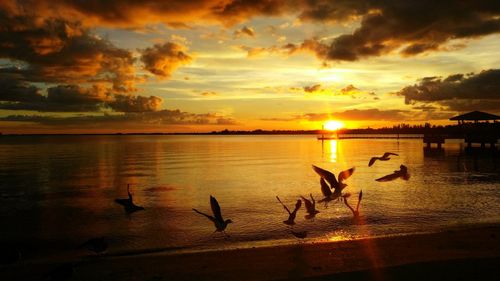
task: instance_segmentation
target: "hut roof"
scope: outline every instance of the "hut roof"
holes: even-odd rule
[[[492,114],[479,111],[475,111],[467,113],[457,116],[450,118],[450,120],[471,120],[475,121],[484,120],[500,120],[500,116],[499,116]]]

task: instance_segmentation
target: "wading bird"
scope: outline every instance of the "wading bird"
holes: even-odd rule
[[[320,181],[321,187],[322,192],[325,198],[317,202],[328,202],[336,199],[341,198],[342,190],[348,185],[342,182],[350,177],[355,171],[355,166],[347,170],[340,172],[338,176],[338,181],[334,174],[329,171],[323,169],[316,166],[312,165],[315,172],[321,177]],[[329,189],[334,189],[333,194]]]
[[[295,224],[294,219],[295,221],[297,211],[300,209],[302,202],[300,199],[296,201],[295,208],[292,213],[282,202],[279,198],[280,197],[276,196],[277,199],[288,213],[289,215],[288,219],[284,221],[283,222],[283,223],[291,226]]]
[[[100,237],[96,238],[92,238],[80,245],[79,248],[85,248],[97,254],[99,254],[107,250],[108,246],[108,244],[105,239],[104,237]]]
[[[127,188],[128,198],[124,199],[115,199],[115,202],[123,206],[126,213],[130,214],[137,211],[144,210],[144,208],[140,206],[135,205],[133,202],[133,197],[129,189],[129,185],[128,183]]]
[[[316,203],[311,193],[310,196],[311,200],[309,200],[302,196],[301,197],[304,202],[306,210],[308,214],[308,215],[305,216],[306,219],[310,219],[314,218],[317,213],[319,213],[319,211],[315,209]]]
[[[356,209],[353,209],[349,204],[347,200],[350,196],[350,194],[347,194],[343,195],[345,205],[352,211],[354,219],[358,219],[359,217],[359,209],[360,203],[362,199],[362,190],[361,190],[358,197],[358,201],[357,204]]]
[[[402,165],[400,165],[400,170],[397,170],[393,172],[393,173],[380,178],[376,179],[376,181],[381,182],[385,182],[394,180],[400,178],[404,180],[409,180],[410,176],[408,172],[408,170],[406,166]]]
[[[372,157],[370,160],[368,165],[369,167],[373,165],[377,160],[383,161],[387,161],[391,159],[390,157],[391,155],[398,156],[399,156],[398,154],[389,152],[385,152],[382,157]]]
[[[210,195],[210,203],[213,215],[213,216],[204,213],[199,211],[198,210],[193,208],[193,211],[206,217],[213,222],[216,229],[215,232],[223,232],[226,236],[225,230],[229,223],[233,223],[231,219],[224,220],[221,213],[221,209],[219,204],[215,197],[214,197]]]

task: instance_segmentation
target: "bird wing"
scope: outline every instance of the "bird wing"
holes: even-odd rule
[[[217,221],[216,220],[215,218],[209,215],[199,211],[198,210],[193,208],[192,210],[199,214],[200,214],[206,217],[212,221],[213,222]]]
[[[276,196],[277,199],[288,213],[291,214],[290,210],[285,206],[279,198],[280,197]]]
[[[215,197],[211,196],[210,195],[210,200],[211,208],[215,218],[218,220],[223,221],[222,215],[221,214],[221,210],[218,202]]]
[[[321,186],[321,190],[324,196],[326,197],[330,197],[332,194],[332,192],[330,188],[323,178],[321,178],[320,181]]]
[[[336,179],[334,174],[328,171],[318,167],[314,165],[312,165],[312,166],[314,170],[319,176],[323,178],[333,187],[338,185],[337,179]]]
[[[396,156],[400,156],[398,154],[390,152],[385,152],[382,157],[382,158],[386,158],[392,155]]]
[[[376,181],[381,182],[386,182],[394,180],[400,177],[401,174],[397,171],[393,173],[382,177],[377,179],[376,180]]]
[[[358,201],[357,203],[356,210],[359,210],[360,203],[362,199],[362,190],[361,190],[358,197]]]
[[[299,198],[299,201],[298,199],[295,205],[295,208],[293,212],[294,213],[296,213],[300,208],[302,204],[302,202]]]
[[[123,206],[129,206],[131,202],[130,201],[129,199],[115,199],[115,202]]]
[[[305,207],[308,213],[314,212],[314,208],[313,203],[309,200],[302,196],[301,197],[304,202],[305,206]]]
[[[376,160],[379,160],[379,157],[372,157],[369,162],[368,166],[370,167],[371,166],[375,163]]]
[[[354,172],[355,171],[355,167],[353,167],[349,169],[344,171],[340,172],[338,176],[338,181],[341,182],[342,182],[351,176]]]

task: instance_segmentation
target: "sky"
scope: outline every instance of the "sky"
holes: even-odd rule
[[[476,109],[500,115],[500,1],[329,0],[233,0],[107,1],[49,0],[27,1],[0,0],[0,133],[210,132],[216,130],[318,130],[327,120],[339,120],[348,128],[384,127],[401,123],[420,124],[453,124],[448,118]]]

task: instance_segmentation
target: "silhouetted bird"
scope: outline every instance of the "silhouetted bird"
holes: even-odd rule
[[[400,170],[397,170],[393,172],[393,173],[380,178],[376,179],[376,181],[381,182],[385,182],[394,180],[398,178],[400,178],[404,180],[408,180],[410,177],[407,167],[403,165],[400,165]]]
[[[355,219],[359,218],[359,209],[360,203],[362,199],[362,190],[361,190],[358,197],[358,201],[357,204],[356,209],[353,209],[349,204],[347,200],[348,197],[350,197],[350,194],[347,194],[343,195],[345,205],[351,210]]]
[[[295,224],[294,220],[295,220],[297,212],[300,209],[302,202],[300,199],[296,201],[295,208],[292,213],[282,202],[279,198],[280,197],[276,196],[277,199],[288,213],[289,213],[289,216],[287,220],[283,221],[283,223],[291,226]]]
[[[70,280],[74,272],[74,268],[73,264],[67,263],[69,264],[64,264],[57,267],[52,270],[48,273],[44,275],[43,280],[46,281],[63,281]]]
[[[92,238],[80,245],[79,248],[85,248],[97,254],[99,254],[107,250],[108,246],[108,244],[105,239],[104,237],[100,237],[96,238]]]
[[[378,160],[383,161],[387,161],[391,159],[389,156],[393,155],[395,156],[399,156],[398,154],[389,152],[385,152],[382,157],[372,157],[369,162],[368,166],[370,167],[371,166]]]
[[[216,232],[222,232],[226,235],[225,230],[228,224],[233,222],[230,219],[224,220],[221,214],[221,210],[218,202],[215,197],[211,196],[210,197],[210,203],[213,215],[213,216],[203,213],[193,208],[195,212],[204,216],[211,220],[214,224],[216,229]]]
[[[298,238],[303,239],[307,237],[307,231],[304,231],[296,232],[292,230],[291,233],[293,235]]]
[[[135,205],[133,202],[133,198],[131,192],[130,194],[129,185],[128,183],[127,188],[128,198],[124,199],[115,199],[115,202],[123,206],[126,213],[127,212],[129,214],[137,211],[144,210],[144,208],[140,206]]]
[[[355,169],[354,167],[344,171],[340,172],[338,176],[338,182],[334,174],[328,171],[313,165],[312,165],[315,172],[321,177],[320,181],[322,193],[326,197],[317,202],[328,202],[336,199],[341,198],[342,190],[348,185],[343,183],[343,181],[350,177],[354,173]],[[332,189],[331,188],[335,189],[333,193],[328,189]],[[325,180],[326,180],[330,185],[329,187]]]
[[[308,215],[305,216],[306,219],[310,219],[314,218],[317,213],[320,211],[316,210],[316,202],[313,197],[311,193],[310,196],[311,200],[309,200],[302,196],[301,197],[304,202],[306,210],[308,214]]]

